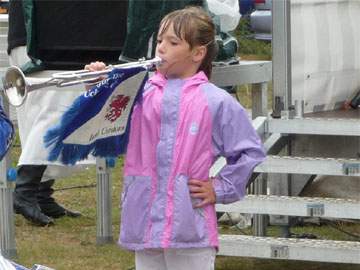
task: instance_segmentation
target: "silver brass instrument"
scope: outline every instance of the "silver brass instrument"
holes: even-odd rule
[[[3,90],[10,104],[16,107],[21,106],[25,100],[29,92],[51,86],[61,87],[65,87],[83,83],[93,83],[98,81],[100,76],[110,73],[115,68],[144,67],[148,69],[160,64],[162,60],[157,57],[149,60],[141,59],[137,62],[132,62],[123,64],[107,66],[104,70],[98,71],[93,71],[83,70],[55,73],[49,78],[43,78],[25,77],[25,76],[21,69],[15,66],[9,67],[6,71],[4,77],[2,78],[3,86]]]

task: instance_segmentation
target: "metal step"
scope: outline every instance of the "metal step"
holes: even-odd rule
[[[8,44],[7,43],[7,34],[0,34],[0,43]]]
[[[266,160],[262,163],[257,166],[254,171],[260,173],[278,173],[301,174],[327,175],[342,176],[360,176],[360,159],[345,159],[323,158],[292,157],[288,156],[267,156]]]
[[[5,68],[9,67],[9,60],[7,59],[1,59],[0,57],[0,67],[5,67]]]
[[[267,132],[272,133],[300,134],[319,135],[327,135],[350,136],[360,136],[360,114],[359,119],[337,118],[306,118],[284,119],[277,119],[269,118],[268,121]]]
[[[0,77],[4,75],[7,69],[7,67],[1,67],[0,65]]]
[[[2,26],[0,26],[0,35],[7,35],[8,33],[8,27]]]
[[[360,264],[360,242],[340,241],[323,240],[301,239],[293,239],[249,236],[237,235],[220,235],[220,246],[218,255],[229,256],[234,256],[251,257],[272,259],[299,260],[336,263],[343,263]]]
[[[7,35],[5,34],[0,34],[0,51],[4,51],[6,52],[8,44],[7,37]],[[0,28],[2,28],[1,26]]]
[[[216,204],[216,210],[220,212],[235,212],[242,213],[265,214],[274,215],[295,216],[318,217],[325,217],[351,219],[360,219],[360,200],[339,199],[333,198],[319,198],[297,197],[266,195],[247,195],[243,200],[230,204],[225,205],[221,204]]]
[[[0,26],[4,27],[8,27],[8,14],[0,14]]]
[[[0,51],[6,51],[7,49],[7,45],[8,47],[7,42],[3,43],[5,42],[0,42]]]
[[[246,84],[250,83],[253,84],[267,82],[271,80],[272,76],[272,61],[245,61],[241,60],[239,64],[219,66],[214,66],[213,69],[211,81],[215,84],[219,86],[226,86],[233,85]]]
[[[8,57],[7,51],[3,50],[1,51],[0,49],[0,59],[6,59],[7,61]]]

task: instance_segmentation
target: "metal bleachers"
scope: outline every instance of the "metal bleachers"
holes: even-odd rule
[[[283,238],[236,235],[221,235],[219,255],[252,257],[273,259],[296,260],[360,264],[360,242]],[[290,196],[259,195],[247,195],[244,200],[228,205],[217,205],[217,211],[288,216],[313,217],[360,220],[360,199],[356,200],[333,198],[317,198]],[[273,174],[298,174],[321,175],[332,175],[346,177],[360,176],[360,159],[342,159],[268,155],[266,160],[254,169],[256,173]],[[300,133],[305,134],[330,135],[355,136],[360,137],[360,118],[355,118],[344,121],[340,119],[311,119],[307,120],[299,118],[295,119],[277,119],[263,117],[263,127],[257,129],[264,132],[263,137],[271,139],[271,133],[279,134],[278,139],[283,135]],[[215,173],[226,163],[223,159],[221,162],[217,162],[217,168],[213,168]],[[314,121],[321,123],[314,128]],[[270,145],[266,141],[264,145]]]

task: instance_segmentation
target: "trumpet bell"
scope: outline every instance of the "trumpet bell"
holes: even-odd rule
[[[20,68],[13,66],[8,68],[2,80],[3,80],[3,86],[5,94],[10,104],[16,107],[21,106],[23,103],[27,94],[27,85],[24,74],[23,73]]]

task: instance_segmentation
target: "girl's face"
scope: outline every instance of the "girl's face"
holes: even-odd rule
[[[197,71],[202,61],[203,57],[199,57],[198,48],[197,46],[191,49],[189,43],[182,39],[178,37],[175,33],[173,29],[173,25],[171,23],[165,32],[157,37],[156,56],[160,57],[163,61],[157,68],[158,71],[168,78],[177,78],[184,79],[192,76],[197,73]],[[161,25],[159,32],[160,34],[163,28]]]

